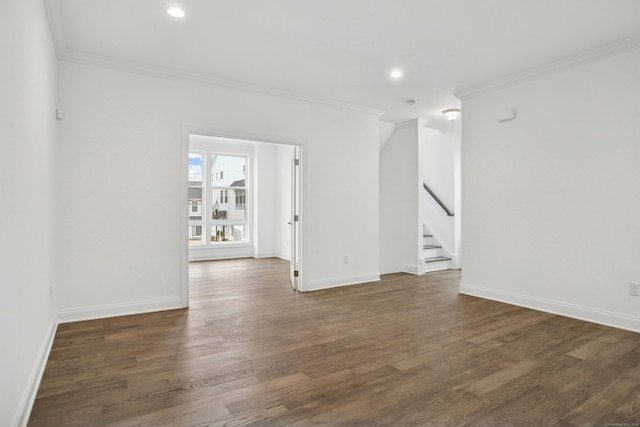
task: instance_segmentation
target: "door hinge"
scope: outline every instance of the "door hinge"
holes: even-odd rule
[[[298,270],[294,270],[294,277],[299,277],[299,272]]]
[[[299,166],[300,165],[300,161],[299,159],[295,159],[294,162],[295,166]]]
[[[299,217],[298,215],[294,215],[294,221],[297,222],[299,221]]]

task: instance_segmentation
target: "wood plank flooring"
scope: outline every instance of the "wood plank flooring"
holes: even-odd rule
[[[593,426],[640,426],[640,334],[616,329],[458,294],[459,271],[443,271],[420,276],[388,274],[379,282],[308,293],[294,293],[288,283],[288,263],[277,259],[243,259],[190,264],[191,308],[60,325],[30,419],[29,426],[250,426],[453,426],[526,425]]]

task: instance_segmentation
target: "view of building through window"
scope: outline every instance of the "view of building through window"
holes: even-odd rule
[[[212,245],[248,241],[247,187],[246,166],[247,158],[243,156],[223,155],[207,152],[189,152],[189,244],[194,245]]]
[[[203,155],[199,153],[189,153],[188,167],[189,177],[188,199],[189,207],[189,244],[199,244],[203,243],[202,238],[203,219],[202,212],[202,177]]]

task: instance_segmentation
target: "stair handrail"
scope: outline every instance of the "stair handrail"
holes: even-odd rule
[[[425,182],[423,182],[423,186],[424,188],[432,197],[439,205],[445,212],[447,215],[452,217],[455,215],[454,214],[436,195],[428,186]]]

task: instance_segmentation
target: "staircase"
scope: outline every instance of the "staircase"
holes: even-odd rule
[[[423,244],[421,260],[422,258],[422,272],[426,272],[442,270],[451,268],[451,261],[452,259],[437,239],[424,225],[423,227]]]

